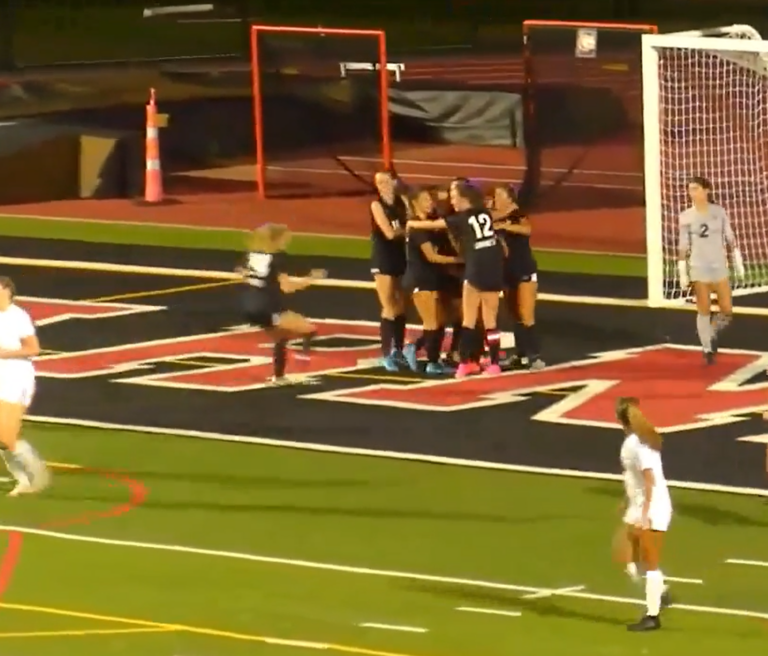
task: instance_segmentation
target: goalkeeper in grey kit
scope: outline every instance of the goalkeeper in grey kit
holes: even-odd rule
[[[706,361],[712,363],[716,354],[719,335],[730,323],[732,316],[732,296],[729,278],[727,248],[730,248],[734,273],[740,278],[746,275],[743,260],[735,241],[735,236],[725,209],[710,200],[711,184],[706,178],[697,176],[689,180],[688,193],[693,205],[679,215],[679,242],[678,269],[681,288],[686,289],[692,282],[696,299],[697,311],[696,326]],[[710,315],[712,292],[716,295],[719,311],[713,322]]]

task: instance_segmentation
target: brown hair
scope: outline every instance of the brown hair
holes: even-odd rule
[[[246,240],[247,250],[252,251],[266,252],[270,253],[280,250],[281,246],[280,242],[290,233],[286,225],[280,224],[266,224],[254,230],[249,234]]]
[[[644,415],[639,407],[639,399],[635,397],[621,397],[617,400],[616,409],[617,418],[626,432],[636,434],[641,441],[648,446],[658,451],[662,449],[662,437],[651,423]]]
[[[485,208],[485,198],[482,189],[469,181],[464,182],[458,182],[456,187],[458,195],[468,201],[473,209]]]
[[[418,186],[410,188],[407,198],[408,212],[408,218],[418,218],[417,210],[416,206],[417,202],[424,194],[428,194],[432,200],[436,203],[435,192],[430,186]]]
[[[0,276],[0,287],[9,291],[12,299],[16,296],[16,288],[14,283],[10,277],[4,276]]]

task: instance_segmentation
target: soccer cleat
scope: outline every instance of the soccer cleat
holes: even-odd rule
[[[381,364],[386,371],[391,372],[399,372],[399,366],[393,354],[390,354],[382,359]]]
[[[414,372],[419,372],[419,364],[418,362],[416,344],[410,343],[405,345],[402,355],[406,362],[409,368]]]
[[[485,367],[483,373],[487,376],[493,376],[500,375],[502,372],[501,367],[497,364],[490,364]]]
[[[711,351],[704,351],[703,354],[704,359],[706,364],[709,365],[713,365],[715,361],[715,354],[714,352],[710,350]]]
[[[530,371],[538,371],[544,369],[546,365],[544,361],[541,358],[537,357],[530,362],[529,367]]]
[[[646,615],[638,622],[628,625],[627,629],[632,632],[644,632],[658,630],[661,628],[661,623],[658,616],[652,616]]]
[[[447,373],[451,373],[452,370],[447,369],[444,365],[438,362],[429,362],[426,366],[426,374],[431,375],[446,375]]]
[[[7,496],[12,497],[16,497],[25,494],[31,494],[34,490],[29,480],[30,479],[23,479],[18,481],[17,485],[9,492]]]
[[[468,376],[477,374],[481,372],[480,366],[474,362],[466,362],[460,364],[457,369],[455,374],[456,378],[464,378]]]
[[[283,386],[291,384],[291,380],[284,376],[276,377],[278,376],[270,376],[266,382],[271,385],[278,386]]]

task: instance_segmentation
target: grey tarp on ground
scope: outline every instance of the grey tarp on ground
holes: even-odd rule
[[[389,92],[389,104],[390,114],[408,122],[417,123],[428,129],[432,137],[445,143],[523,147],[523,108],[522,97],[518,94],[490,91],[446,90],[413,90],[392,88]]]

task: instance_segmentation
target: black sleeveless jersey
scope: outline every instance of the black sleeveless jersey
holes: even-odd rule
[[[504,254],[501,242],[493,226],[493,220],[489,212],[483,208],[455,213],[445,219],[448,227],[460,245],[465,265],[465,279],[483,290],[494,290],[498,284],[503,272],[504,264]]]
[[[374,271],[387,275],[402,275],[405,269],[406,259],[405,235],[390,240],[386,237],[377,224],[371,211],[372,267]],[[405,202],[398,195],[392,204],[386,203],[381,197],[377,198],[393,230],[404,230],[407,212]]]
[[[246,281],[253,291],[278,299],[282,294],[279,281],[279,277],[282,273],[286,273],[286,256],[285,252],[268,253],[256,251],[247,253],[245,267],[246,271],[245,275]]]
[[[537,264],[530,245],[530,236],[511,232],[504,230],[498,230],[499,234],[506,244],[508,251],[507,269],[524,276],[536,273],[537,269]],[[498,220],[499,222],[506,221],[519,225],[521,221],[527,218],[525,214],[520,210],[516,209],[506,216]]]

